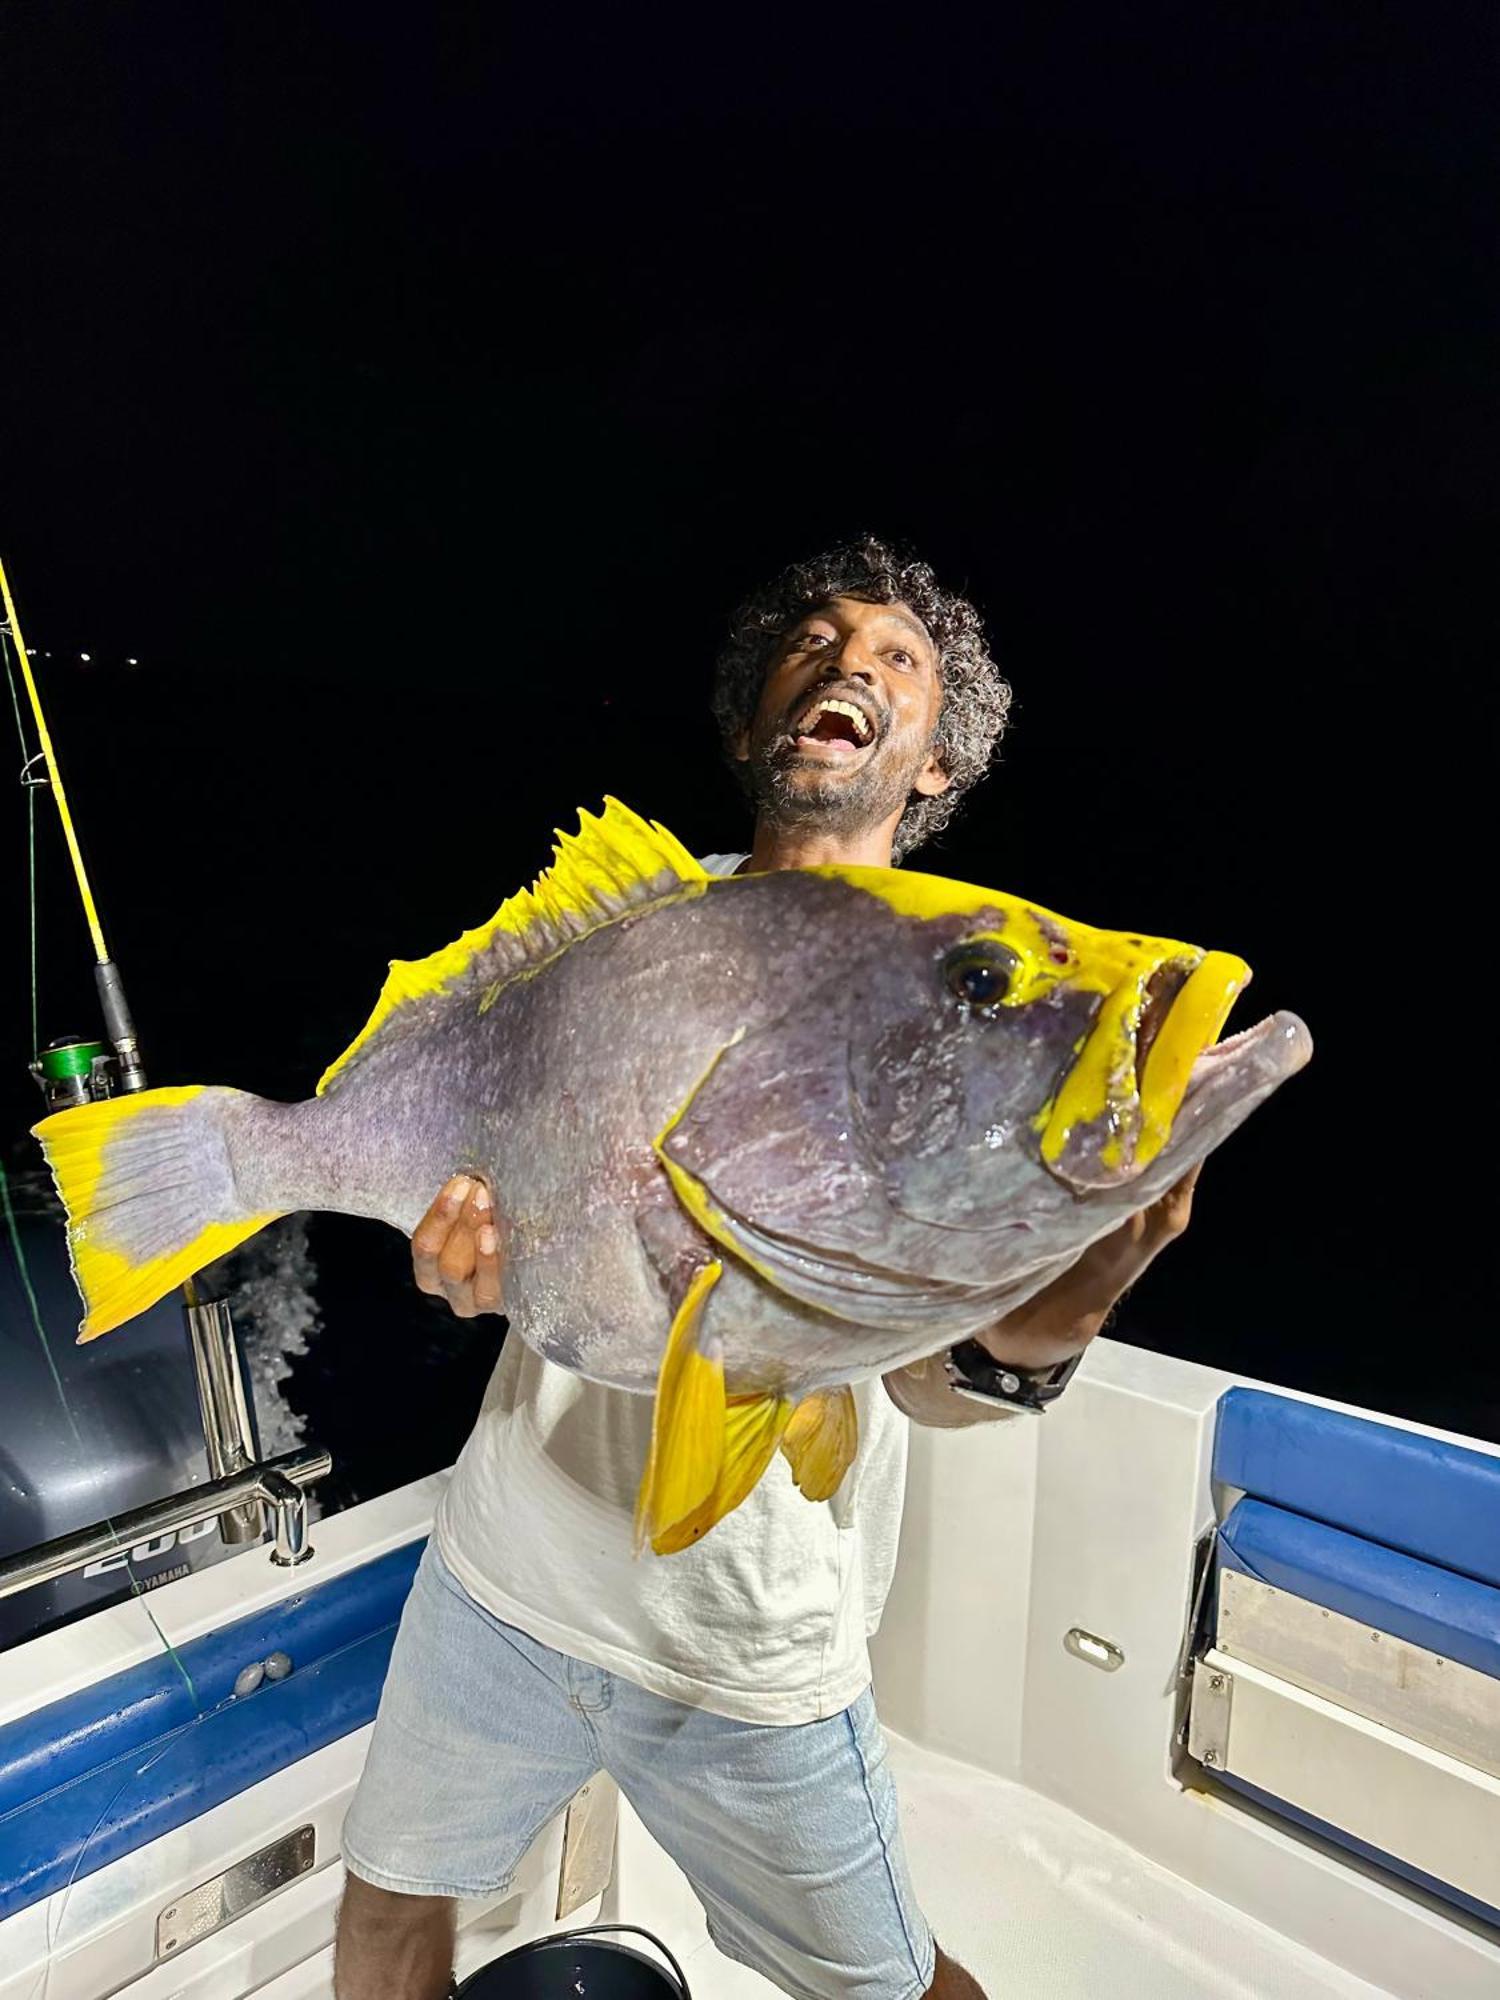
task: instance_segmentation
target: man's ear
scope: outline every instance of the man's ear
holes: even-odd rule
[[[923,796],[936,796],[948,791],[953,779],[942,763],[940,755],[935,751],[915,779],[912,787],[913,791]]]
[[[748,761],[750,750],[750,733],[748,727],[738,730],[731,740],[730,746],[733,759],[740,762]]]

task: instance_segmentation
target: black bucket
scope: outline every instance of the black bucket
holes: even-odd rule
[[[457,1990],[461,2000],[661,2000],[691,2000],[688,1984],[674,1956],[649,1932],[630,1925],[587,1927],[534,1941],[500,1957],[470,1976]],[[624,1931],[648,1939],[668,1962],[668,1966],[606,1935]]]

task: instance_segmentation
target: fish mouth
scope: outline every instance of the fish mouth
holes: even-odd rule
[[[1306,1026],[1296,1014],[1283,1010],[1202,1051],[1195,1060],[1184,1097],[1184,1109],[1228,1071],[1250,1058],[1258,1068],[1279,1081],[1303,1068],[1312,1055],[1312,1038]]]
[[[1138,1086],[1149,1065],[1150,1055],[1179,995],[1191,975],[1192,968],[1187,960],[1175,959],[1161,963],[1149,978],[1135,1035],[1135,1073]]]
[[[1056,1110],[1043,1138],[1043,1160],[1057,1177],[1080,1194],[1123,1188],[1146,1178],[1165,1187],[1211,1150],[1269,1094],[1310,1060],[1313,1040],[1297,1015],[1280,1011],[1220,1042],[1216,1032],[1250,975],[1243,963],[1211,952],[1198,967],[1173,977],[1153,975],[1139,1020],[1128,1084],[1099,1116],[1058,1130]]]
[[[1179,950],[1122,982],[1104,1000],[1094,1026],[1040,1124],[1043,1163],[1074,1188],[1102,1189],[1135,1179],[1167,1145],[1188,1092],[1197,1059],[1213,1044],[1252,973],[1244,961],[1228,953]]]
[[[880,719],[860,690],[842,684],[824,688],[801,705],[787,731],[787,741],[803,754],[811,754],[822,760],[846,760],[872,748],[881,734]]]

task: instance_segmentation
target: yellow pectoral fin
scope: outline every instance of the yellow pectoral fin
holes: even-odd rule
[[[798,1404],[782,1437],[781,1448],[790,1463],[794,1482],[809,1500],[820,1501],[833,1497],[856,1453],[858,1442],[858,1418],[852,1391],[846,1386],[813,1394]]]
[[[676,1314],[659,1369],[648,1458],[639,1493],[635,1520],[636,1548],[688,1516],[713,1493],[725,1455],[726,1405],[722,1358],[700,1351],[699,1330],[706,1299],[722,1275],[723,1265],[716,1260],[697,1272]]]
[[[718,1521],[741,1504],[762,1476],[793,1414],[793,1405],[785,1399],[772,1396],[732,1398],[726,1406],[723,1463],[712,1493],[690,1513],[651,1536],[651,1546],[657,1554],[673,1554],[702,1538]]]

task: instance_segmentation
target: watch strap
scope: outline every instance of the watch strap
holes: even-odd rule
[[[989,1402],[997,1402],[1039,1414],[1063,1392],[1083,1357],[1083,1349],[1061,1361],[1044,1368],[1022,1368],[996,1360],[978,1341],[970,1339],[956,1345],[945,1358],[946,1371],[956,1392]]]

